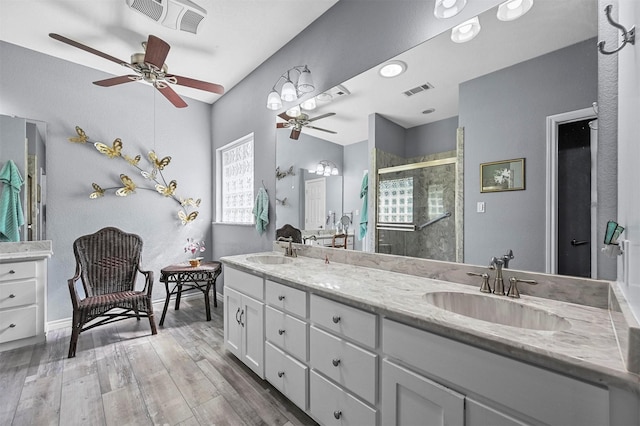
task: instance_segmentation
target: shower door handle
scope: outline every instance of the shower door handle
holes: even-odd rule
[[[573,246],[577,246],[582,245],[589,244],[589,241],[578,241],[575,239],[574,238],[571,242],[572,247]]]

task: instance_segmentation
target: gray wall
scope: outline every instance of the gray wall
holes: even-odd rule
[[[458,127],[458,117],[455,116],[435,122],[407,129],[405,136],[405,158],[409,158],[428,155],[448,151],[456,150],[456,131]]]
[[[369,169],[368,158],[369,154],[367,140],[353,144],[344,147],[344,213],[353,212],[353,219],[350,228],[355,230],[355,235],[358,236],[359,226],[362,210],[363,201],[360,197],[360,194],[364,172]],[[355,250],[362,250],[362,241],[356,238],[355,243]]]
[[[589,40],[464,83],[460,86],[459,111],[459,124],[465,130],[465,214],[464,263],[484,265],[488,263],[491,257],[500,255],[512,248],[516,257],[511,266],[516,269],[545,271],[546,116],[590,107],[597,98],[597,51],[594,47],[596,40]],[[480,194],[479,163],[518,158],[526,158],[526,191],[491,193]],[[486,202],[486,213],[475,213],[477,201]],[[512,236],[525,234],[523,239]],[[489,96],[496,101],[487,102]]]
[[[187,237],[206,240],[211,248],[210,225],[212,219],[210,117],[210,105],[187,98],[188,108],[176,109],[150,86],[134,83],[104,89],[90,83],[110,75],[0,41],[0,113],[44,121],[48,124],[46,146],[48,187],[47,224],[47,238],[52,240],[54,254],[49,263],[48,302],[48,321],[69,318],[72,310],[66,281],[74,274],[72,243],[78,236],[96,231],[105,226],[113,226],[141,235],[144,241],[143,268],[155,271],[157,279],[162,266],[186,260],[183,247]],[[202,198],[199,216],[195,222],[184,227],[177,219],[178,204],[152,191],[138,190],[135,195],[123,198],[110,195],[90,201],[91,183],[96,182],[104,188],[119,185],[119,173],[127,173],[138,185],[143,186],[143,180],[132,167],[121,160],[108,160],[91,146],[70,143],[67,138],[75,135],[75,125],[82,127],[91,138],[109,144],[117,137],[123,140],[125,154],[145,154],[153,148],[159,156],[172,156],[171,164],[165,169],[165,178],[178,180],[178,193],[184,197]],[[164,299],[164,290],[157,281],[153,293],[154,299]],[[212,254],[210,250],[203,255],[210,259]]]

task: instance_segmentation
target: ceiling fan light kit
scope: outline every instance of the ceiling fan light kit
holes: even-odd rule
[[[291,102],[295,101],[304,94],[312,92],[315,88],[312,78],[311,72],[307,65],[299,65],[291,68],[282,74],[273,86],[271,91],[268,96],[267,101],[267,108],[271,110],[277,110],[283,107],[283,102]],[[297,71],[298,75],[295,84],[291,77],[293,71]],[[277,86],[282,81],[284,81],[278,94]]]
[[[298,140],[302,130],[302,128],[307,128],[321,131],[333,134],[337,133],[334,131],[313,126],[312,123],[317,120],[335,115],[335,113],[327,113],[314,117],[310,118],[308,114],[299,112],[298,115],[294,116],[288,114],[288,112],[277,115],[286,122],[276,122],[276,128],[291,128],[290,139]]]
[[[143,81],[153,86],[177,108],[187,107],[187,103],[176,93],[170,85],[178,85],[206,91],[222,95],[224,91],[223,86],[182,76],[168,74],[168,67],[164,62],[170,50],[170,45],[156,36],[149,35],[148,40],[142,43],[145,52],[132,54],[130,63],[114,57],[90,47],[55,33],[50,33],[49,37],[119,64],[135,72],[137,75],[124,75],[94,82],[97,86],[108,87],[134,81]]]

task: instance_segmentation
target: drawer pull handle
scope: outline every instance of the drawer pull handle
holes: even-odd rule
[[[277,373],[279,378],[282,378],[284,376],[285,372],[283,371],[278,371],[278,373]]]
[[[11,328],[15,328],[16,326],[17,325],[13,323],[8,326]]]
[[[279,335],[283,335],[285,332],[285,330],[283,329],[279,329],[278,332]]]
[[[285,299],[285,296],[283,295],[279,295],[278,298],[279,301],[281,301]]]
[[[340,419],[342,415],[342,412],[340,411],[334,411],[334,413],[333,414],[335,419]]]
[[[11,294],[10,293],[9,298],[15,298],[16,297],[15,294]]]
[[[340,316],[336,315],[335,314],[332,318],[332,321],[336,324],[340,322],[341,318]]]
[[[332,363],[335,367],[338,367],[341,362],[341,360],[339,359],[334,359],[333,358]]]
[[[10,269],[9,274],[15,274],[16,273],[15,270],[11,270]]]

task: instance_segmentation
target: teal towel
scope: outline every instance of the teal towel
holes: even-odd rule
[[[4,185],[3,191],[0,197],[0,241],[7,242],[16,242],[20,241],[19,229],[24,223],[24,218],[22,208],[20,201],[20,188],[23,184],[23,180],[17,167],[13,161],[9,159],[0,172],[0,180]]]
[[[260,235],[264,233],[269,222],[268,213],[269,202],[268,197],[267,191],[261,187],[258,191],[256,198],[254,207],[252,212],[255,217],[256,225],[256,229]]]
[[[365,237],[367,233],[368,219],[368,174],[365,174],[362,181],[361,187],[360,198],[363,199],[363,202],[360,219],[359,234],[358,238],[361,240]]]

